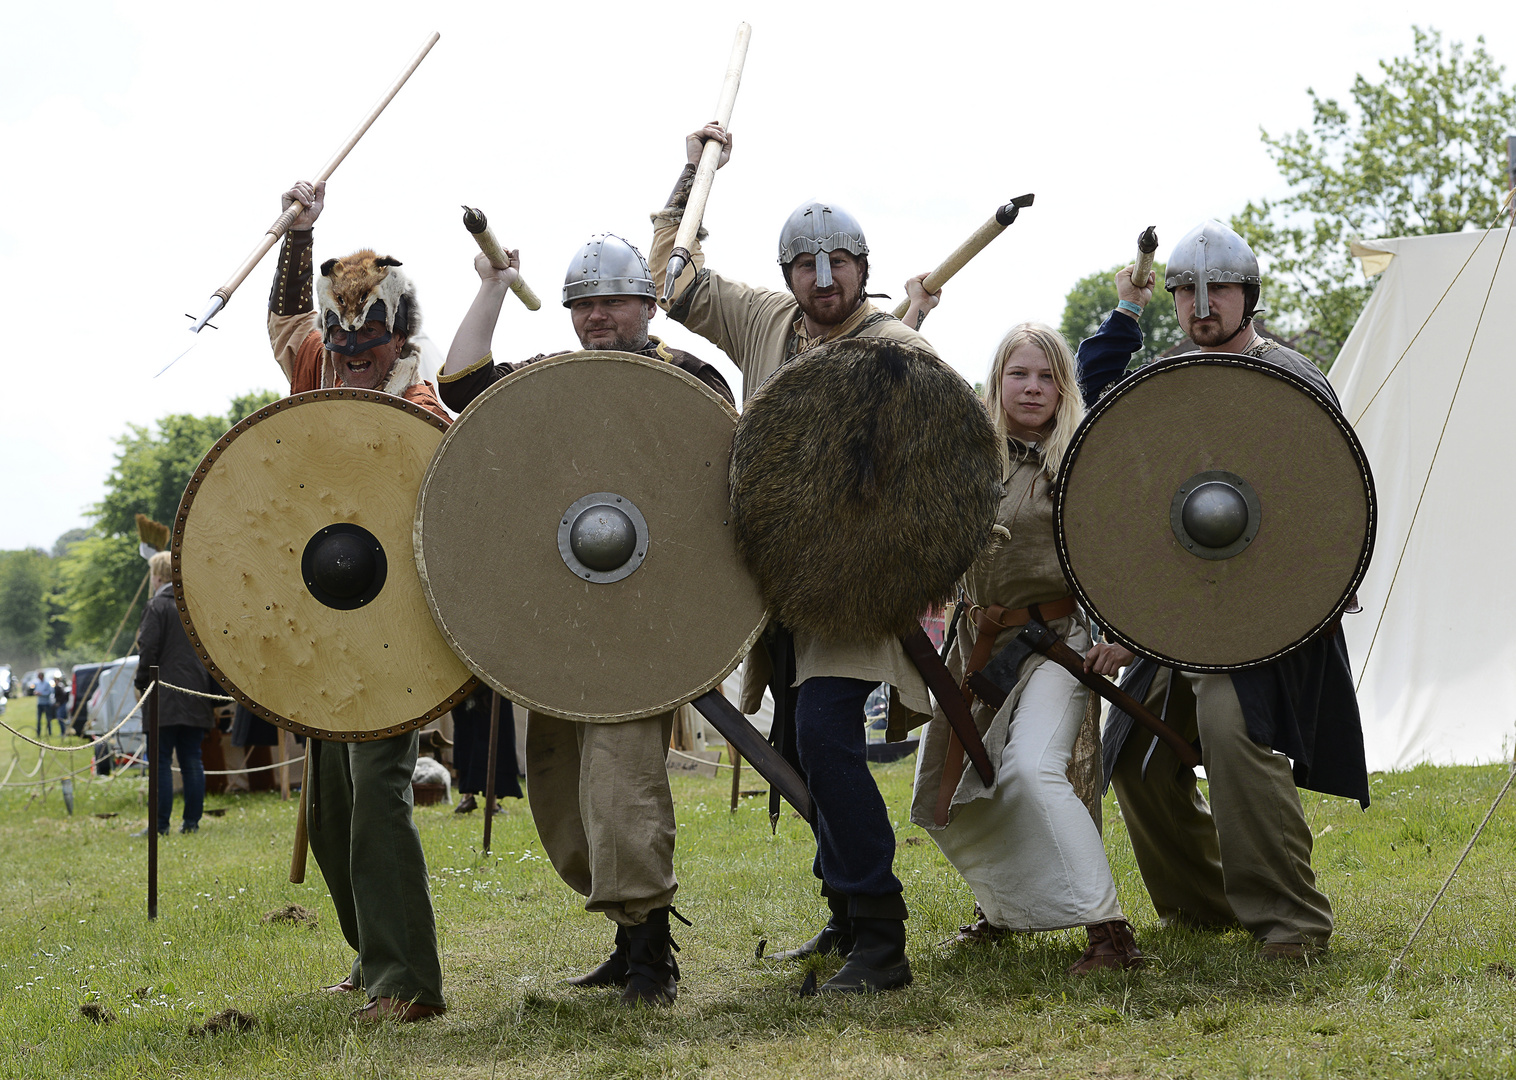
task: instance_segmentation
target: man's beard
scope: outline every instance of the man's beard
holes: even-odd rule
[[[1192,323],[1189,337],[1194,344],[1204,347],[1215,347],[1223,344],[1240,334],[1245,324],[1245,320],[1229,331],[1223,326],[1218,318],[1216,322]]]
[[[816,324],[824,326],[835,326],[845,322],[857,309],[864,297],[864,287],[861,283],[850,302],[844,301],[841,306],[841,315],[834,317],[830,312],[822,312],[808,299],[803,300],[796,296],[797,302],[803,314]]]

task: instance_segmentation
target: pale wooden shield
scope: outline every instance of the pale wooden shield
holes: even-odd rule
[[[212,676],[257,714],[297,733],[348,741],[390,737],[422,725],[464,699],[477,682],[435,629],[415,566],[411,539],[417,490],[447,425],[432,413],[403,399],[375,392],[334,389],[305,393],[271,404],[236,425],[207,454],[188,485],[175,520],[172,549],[177,604],[189,638]],[[370,596],[357,595],[338,608],[318,598],[301,567],[309,546],[333,526],[370,538],[385,568]]]
[[[736,412],[706,385],[669,363],[615,352],[579,352],[544,359],[517,370],[485,390],[451,426],[424,480],[416,515],[417,560],[436,624],[466,663],[505,697],[543,714],[583,722],[615,722],[657,715],[692,700],[720,683],[754,644],[766,620],[763,599],[736,552],[729,510],[728,470]],[[587,500],[600,495],[642,523],[632,561],[602,575],[571,566],[559,541]]]
[[[1057,538],[1061,565],[1083,604],[1116,639],[1144,656],[1188,670],[1234,670],[1277,659],[1328,629],[1348,605],[1368,565],[1374,540],[1375,500],[1370,466],[1351,427],[1333,404],[1304,378],[1250,357],[1232,354],[1190,354],[1153,364],[1122,382],[1093,408],[1071,442],[1057,482]],[[1180,509],[1197,484],[1220,478],[1247,496],[1247,524],[1231,544],[1210,549],[1183,529]]]

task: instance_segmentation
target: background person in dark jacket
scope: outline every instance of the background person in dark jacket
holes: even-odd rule
[[[197,657],[176,611],[171,578],[171,556],[167,551],[155,553],[149,561],[152,595],[145,609],[138,636],[140,648],[135,684],[140,693],[151,683],[151,668],[157,664],[163,689],[159,697],[159,795],[156,824],[160,834],[168,833],[173,797],[173,786],[170,769],[176,750],[183,781],[184,809],[181,833],[197,832],[205,798],[205,780],[200,744],[213,725],[213,701],[169,688],[176,687],[207,694],[219,692]]]

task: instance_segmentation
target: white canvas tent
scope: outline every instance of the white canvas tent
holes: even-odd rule
[[[1369,457],[1376,481],[1380,512],[1374,560],[1358,593],[1364,612],[1344,617],[1344,629],[1358,687],[1370,770],[1405,768],[1418,763],[1473,764],[1509,758],[1516,743],[1516,513],[1516,342],[1510,323],[1516,308],[1516,245],[1507,229],[1382,240],[1353,245],[1367,273],[1383,275],[1329,375]]]

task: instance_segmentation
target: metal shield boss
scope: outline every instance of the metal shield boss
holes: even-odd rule
[[[1192,353],[1150,365],[1123,381],[1093,407],[1073,438],[1057,483],[1057,540],[1060,560],[1083,605],[1125,646],[1162,663],[1193,671],[1232,671],[1277,659],[1328,629],[1348,605],[1368,565],[1373,545],[1376,510],[1371,469],[1351,426],[1321,391],[1299,376],[1245,355]]]
[[[728,467],[737,414],[717,393],[670,363],[617,352],[587,351],[551,357],[522,367],[484,390],[451,427],[425,477],[416,510],[416,553],[432,615],[455,652],[500,693],[536,712],[574,721],[613,722],[654,716],[691,701],[719,684],[745,656],[767,620],[763,600],[737,556],[728,506]]]
[[[435,629],[415,566],[411,539],[417,492],[447,424],[425,409],[387,394],[338,388],[299,394],[264,407],[232,428],[205,456],[186,488],[175,519],[171,548],[177,605],[190,640],[213,677],[253,712],[292,731],[334,741],[385,738],[420,726],[461,702],[478,683]]]

